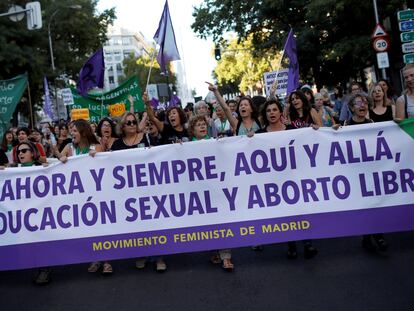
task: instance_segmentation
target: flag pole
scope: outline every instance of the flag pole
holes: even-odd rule
[[[149,71],[146,84],[145,91],[146,93],[147,91],[148,86],[150,79],[151,73],[153,66],[153,65],[156,51],[155,49],[151,56],[150,68]]]
[[[101,114],[100,119],[104,118],[103,117],[103,95],[104,93],[102,88],[101,99],[101,106],[100,111],[101,109]]]
[[[28,94],[29,106],[29,107],[31,119],[31,129],[35,128],[34,127],[34,119],[32,106],[31,97],[30,87],[29,78],[27,81]]]

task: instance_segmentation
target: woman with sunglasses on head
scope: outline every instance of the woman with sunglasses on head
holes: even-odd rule
[[[143,132],[139,130],[139,123],[135,114],[131,112],[126,112],[119,123],[120,131],[120,138],[114,141],[110,149],[113,151],[129,149],[144,147],[149,147],[148,141],[145,136]]]
[[[106,117],[102,118],[104,119],[101,119],[98,125],[97,130],[97,135],[100,139],[99,140],[102,147],[104,151],[109,151],[117,138],[115,124],[110,118]]]

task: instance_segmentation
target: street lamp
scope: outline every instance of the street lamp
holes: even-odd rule
[[[60,9],[56,9],[51,15],[49,19],[48,26],[48,32],[49,46],[51,61],[52,69],[53,73],[55,70],[55,66],[54,62],[53,51],[51,35],[51,27],[50,29],[51,23],[52,21],[55,16],[61,9],[59,8]],[[80,5],[71,5],[66,7],[66,8],[70,8],[76,10],[82,9],[82,6]]]

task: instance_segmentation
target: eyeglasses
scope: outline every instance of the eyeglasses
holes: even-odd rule
[[[358,101],[358,99],[354,101],[354,106],[361,107],[366,104],[367,104],[367,101],[360,99]]]
[[[109,128],[112,126],[109,124],[104,124],[106,123],[102,124],[102,126],[100,127],[105,128]]]
[[[137,125],[138,124],[136,120],[132,120],[134,121],[128,121],[124,123],[128,126]]]
[[[29,148],[24,148],[22,149],[18,149],[17,151],[17,155],[19,155],[21,153],[25,154],[26,152],[32,150]]]

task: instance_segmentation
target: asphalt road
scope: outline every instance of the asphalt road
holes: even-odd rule
[[[173,255],[167,257],[168,271],[162,274],[154,272],[154,264],[150,264],[143,270],[136,270],[133,259],[113,262],[115,273],[109,277],[98,274],[87,274],[87,264],[57,267],[53,269],[52,281],[49,285],[40,287],[33,284],[34,270],[27,270],[0,272],[0,311],[17,310],[162,310],[333,310],[388,310],[414,310],[414,232],[386,234],[390,247],[387,253],[367,253],[360,247],[360,237],[318,240],[313,242],[319,251],[318,257],[310,260],[303,259],[301,246],[298,260],[290,260],[286,259],[286,244],[265,246],[263,251],[253,251],[249,248],[237,249],[233,251],[235,269],[231,274],[209,263],[210,252]]]

